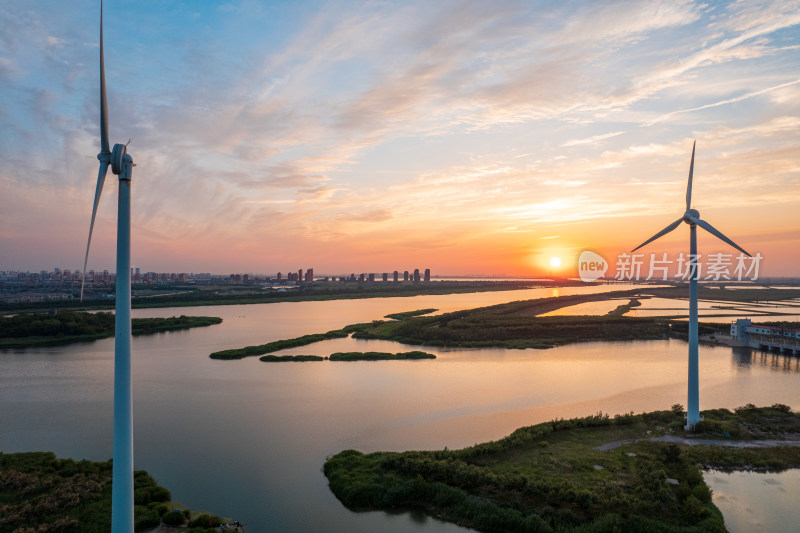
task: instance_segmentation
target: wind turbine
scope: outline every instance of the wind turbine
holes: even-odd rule
[[[750,254],[708,223],[700,218],[699,212],[691,207],[691,202],[693,170],[696,140],[693,145],[686,196],[686,210],[683,216],[632,250],[633,252],[653,241],[673,231],[684,221],[690,228],[690,295],[689,318],[688,394],[687,411],[687,422],[686,429],[692,430],[700,420],[699,413],[698,338],[698,284],[699,270],[697,266],[697,226],[701,227],[710,233],[748,256],[752,255]]]
[[[82,300],[90,244],[99,200],[109,165],[114,174],[119,176],[118,216],[117,223],[116,288],[115,337],[113,453],[112,492],[112,517],[111,532],[116,533],[134,533],[133,506],[133,443],[131,365],[131,310],[130,249],[130,190],[133,162],[132,157],[128,154],[126,145],[115,143],[113,150],[109,150],[108,114],[104,70],[102,0],[101,0],[100,23],[100,126],[101,150],[97,157],[100,163],[84,264],[81,291]]]

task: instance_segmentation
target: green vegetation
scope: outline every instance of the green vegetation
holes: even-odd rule
[[[410,360],[435,359],[436,355],[420,351],[411,351],[409,352],[394,353],[380,352],[339,352],[331,354],[329,358],[332,361],[367,361],[390,360]]]
[[[422,309],[413,311],[402,312],[385,315],[385,318],[393,319],[397,320],[401,320],[412,317],[417,316],[429,314],[437,311],[437,309],[430,308],[426,309]]]
[[[345,337],[352,332],[354,338],[390,340],[412,345],[479,348],[492,347],[515,349],[533,348],[544,349],[569,343],[593,341],[652,340],[672,337],[684,339],[688,338],[688,321],[662,318],[640,318],[621,316],[641,304],[639,295],[656,293],[663,297],[673,297],[686,291],[680,287],[662,288],[648,288],[526,300],[432,316],[422,316],[437,310],[426,309],[385,315],[393,320],[349,325],[339,330],[276,341],[256,346],[219,351],[210,355],[217,359],[234,359],[265,354],[282,349],[302,346],[327,339]],[[603,316],[538,316],[557,309],[582,303],[624,297],[630,300]],[[703,288],[715,298],[760,292],[754,289],[730,290]],[[772,289],[768,292],[761,290],[759,298],[797,297],[798,291]],[[727,324],[701,324],[698,331],[702,335],[716,334],[727,330]]]
[[[56,345],[95,340],[114,336],[114,327],[115,317],[113,313],[107,312],[92,313],[63,311],[55,314],[41,314],[25,313],[7,317],[0,317],[0,348],[17,348],[47,345]],[[132,335],[143,335],[212,325],[221,323],[223,319],[216,317],[190,316],[183,315],[179,317],[163,318],[132,318]]]
[[[259,358],[260,361],[267,362],[294,362],[317,361],[323,361],[324,357],[312,355],[280,355],[269,354],[263,356]]]
[[[71,459],[57,459],[54,454],[43,452],[6,454],[0,452],[0,531],[18,532],[105,533],[111,529],[111,490],[112,462],[75,461]],[[184,525],[192,514],[171,501],[170,491],[160,486],[146,471],[135,471],[134,476],[134,514],[135,532],[146,531],[156,527],[162,522],[168,525]],[[221,520],[216,517],[216,526]]]
[[[280,350],[302,346],[329,339],[346,337],[352,332],[366,325],[360,324],[354,324],[338,330],[332,330],[325,333],[304,335],[300,337],[275,341],[261,345],[249,346],[242,348],[225,350],[214,352],[209,356],[213,359],[241,359],[245,357],[261,355]]]
[[[301,346],[328,339],[345,337],[352,333],[354,338],[395,340],[407,344],[442,346],[530,348],[549,348],[559,344],[589,340],[617,340],[666,338],[670,331],[669,324],[655,319],[618,317],[536,317],[535,315],[569,305],[630,294],[634,291],[617,291],[612,293],[570,296],[521,301],[429,317],[416,315],[436,310],[427,309],[390,315],[402,319],[349,325],[339,330],[276,341],[260,345],[214,352],[209,357],[216,359],[238,359],[265,354],[283,349]]]
[[[671,332],[669,323],[659,319],[604,316],[550,316],[546,317],[530,316],[515,312],[510,303],[503,305],[456,312],[430,317],[414,317],[398,322],[388,322],[374,323],[355,332],[353,338],[394,340],[405,344],[456,347],[546,348],[569,343],[602,340],[608,341],[617,340],[665,339]]]
[[[635,298],[631,298],[627,304],[620,305],[616,308],[608,313],[607,312],[607,316],[617,317],[621,317],[627,313],[632,309],[630,308],[641,306],[641,302]]]
[[[457,450],[361,453],[350,449],[328,458],[323,468],[332,491],[342,503],[353,510],[380,509],[418,509],[436,517],[483,531],[600,532],[610,531],[651,532],[675,532],[726,531],[721,515],[712,502],[711,493],[697,464],[718,468],[754,467],[773,468],[800,467],[800,447],[752,448],[732,448],[710,445],[688,445],[651,440],[664,435],[688,437],[683,431],[682,406],[676,405],[669,411],[611,416],[600,414],[583,418],[559,420],[522,428],[503,439]],[[720,428],[711,425],[722,422],[744,438],[780,431],[785,435],[800,436],[800,417],[778,404],[770,408],[745,407],[732,412],[723,409],[704,412],[706,428],[700,428],[700,436],[709,437]]]

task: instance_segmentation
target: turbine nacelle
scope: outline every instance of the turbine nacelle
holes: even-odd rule
[[[113,148],[110,161],[112,172],[116,175],[123,174],[126,160],[131,158],[127,154],[127,145],[116,143]]]
[[[700,217],[699,211],[695,209],[688,209],[684,215],[684,221],[688,224],[696,224],[696,222]]]

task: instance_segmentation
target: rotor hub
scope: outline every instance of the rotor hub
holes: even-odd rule
[[[692,217],[699,220],[700,216],[699,211],[695,209],[690,209],[688,210],[687,210],[684,216],[686,217],[686,222],[688,223],[692,223],[688,218],[688,217]]]

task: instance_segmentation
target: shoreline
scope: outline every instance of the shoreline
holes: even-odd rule
[[[724,529],[723,517],[714,503],[701,471],[781,471],[800,468],[800,416],[783,404],[759,408],[749,404],[734,410],[714,409],[703,412],[705,418],[692,434],[684,431],[683,407],[675,404],[671,410],[610,416],[602,413],[586,417],[559,419],[520,428],[500,440],[481,443],[458,450],[443,450],[363,453],[347,449],[327,458],[323,469],[331,490],[344,506],[354,511],[414,509],[446,521],[484,531],[561,530],[567,517],[570,528],[597,530],[661,530],[704,531]],[[739,438],[732,440],[715,439],[721,430]],[[790,436],[797,438],[779,440],[761,437]]]

